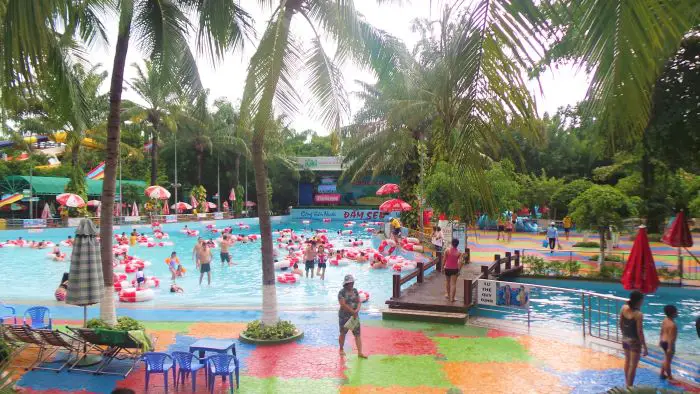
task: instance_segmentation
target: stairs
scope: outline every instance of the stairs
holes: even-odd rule
[[[464,313],[444,312],[403,309],[390,308],[382,311],[382,315],[383,319],[390,320],[418,321],[438,323],[455,324],[463,325],[466,323],[468,314]]]

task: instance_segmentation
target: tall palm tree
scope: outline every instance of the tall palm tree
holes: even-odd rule
[[[272,124],[275,110],[289,115],[297,111],[300,100],[292,83],[297,72],[302,67],[308,71],[309,77],[306,84],[313,98],[311,110],[330,129],[337,133],[348,106],[342,83],[342,75],[336,61],[349,59],[371,68],[381,77],[394,73],[398,62],[398,40],[364,21],[350,1],[324,0],[282,0],[278,2],[267,0],[263,2],[271,6],[278,3],[249,66],[241,111],[243,124],[253,132],[252,143],[252,152],[262,244],[263,292],[263,324],[273,324],[277,319],[277,306],[274,277],[273,256],[269,200],[267,190],[267,172],[264,153],[266,134]],[[294,20],[310,25],[314,34],[309,50],[304,54],[290,34],[291,25]],[[337,43],[336,59],[329,57],[321,43],[321,29]]]
[[[162,78],[176,81],[185,89],[195,91],[202,86],[198,77],[196,63],[187,43],[187,37],[192,29],[187,16],[191,15],[198,21],[197,44],[199,50],[210,55],[212,59],[219,59],[226,51],[240,47],[251,28],[248,14],[232,1],[180,0],[120,0],[118,9],[119,15],[118,31],[110,87],[110,108],[107,125],[107,151],[102,196],[103,212],[113,212],[119,139],[120,135],[121,97],[123,88],[125,64],[131,36],[139,43],[140,48],[161,72]],[[112,288],[112,215],[101,218],[100,234],[101,238],[101,254],[106,288]],[[101,304],[101,317],[108,322],[115,322],[114,292],[105,292],[105,298]]]
[[[158,154],[159,136],[164,131],[177,132],[177,123],[169,108],[180,93],[180,87],[173,78],[165,78],[162,72],[166,70],[158,67],[149,61],[145,61],[145,71],[140,65],[135,63],[132,65],[137,74],[128,85],[146,104],[145,106],[134,103],[128,108],[122,116],[145,126],[150,133],[150,153],[151,159],[150,184],[154,186],[157,182],[158,170]]]

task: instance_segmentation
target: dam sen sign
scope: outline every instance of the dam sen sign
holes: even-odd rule
[[[317,220],[328,219],[342,221],[381,221],[395,216],[395,214],[389,214],[383,213],[378,210],[363,210],[341,209],[301,209],[293,208],[291,212],[291,219],[298,219]]]

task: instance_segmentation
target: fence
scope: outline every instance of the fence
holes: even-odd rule
[[[493,314],[499,317],[505,315],[508,320],[526,324],[529,330],[532,324],[552,326],[556,325],[576,331],[581,332],[584,337],[589,336],[608,341],[620,343],[621,339],[617,318],[619,311],[626,299],[619,297],[580,290],[530,284],[482,279],[478,279],[477,290],[487,282],[492,283],[493,287],[510,286],[514,288],[525,286],[529,289],[529,302],[526,308],[518,308],[496,305],[485,305],[477,303],[479,299],[475,298],[477,306],[476,314],[487,316]]]
[[[657,273],[662,282],[673,284],[682,284],[682,280],[700,280],[700,264],[695,257],[687,254],[652,253],[653,258],[657,263]],[[556,256],[561,258],[563,253],[567,259],[563,261],[557,259],[557,262],[564,263],[572,263],[577,261],[597,264],[597,259],[590,259],[600,254],[596,251],[556,250]],[[614,266],[618,263],[624,264],[629,257],[630,251],[613,251],[605,253],[606,263]],[[521,256],[524,257],[528,254],[549,255],[549,249],[525,248],[521,250]],[[661,260],[665,264],[658,264]],[[613,275],[613,279],[620,275]],[[555,272],[548,272],[549,275]]]
[[[139,216],[118,216],[113,218],[113,225],[117,226],[122,225],[149,225],[154,222],[166,223],[171,222],[186,222],[208,220],[234,219],[234,216],[228,212],[210,212],[212,213],[190,214]],[[66,227],[74,227],[78,224],[71,221],[71,219],[81,219],[79,218],[50,218],[46,219],[5,219],[5,229],[55,228]],[[100,217],[89,217],[96,225],[100,225]]]

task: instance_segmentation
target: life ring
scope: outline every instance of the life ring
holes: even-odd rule
[[[280,275],[277,276],[277,282],[284,284],[293,284],[297,282],[297,278],[294,274],[288,273]]]
[[[149,276],[151,277],[146,277],[144,278],[145,280],[142,286],[142,288],[155,288],[159,287],[160,282],[158,278],[154,276]],[[131,282],[131,286],[136,287],[137,285],[137,281],[138,280],[134,279]]]
[[[205,228],[209,229],[213,229],[217,226],[214,224],[209,224],[205,226],[207,227]]]
[[[114,290],[117,292],[119,292],[124,289],[131,288],[131,285],[128,280],[127,281],[126,278],[124,280],[116,281],[114,283]]]
[[[311,221],[309,220],[302,220],[302,224],[307,225],[311,223]]]
[[[117,283],[127,279],[127,275],[123,273],[113,273],[113,283]]]
[[[359,240],[357,240],[352,242],[352,246],[361,246],[363,245],[363,241]]]
[[[363,290],[359,290],[358,292],[359,298],[361,303],[365,303],[365,302],[369,301],[370,295],[369,293]]]
[[[385,262],[375,261],[370,264],[370,266],[371,268],[376,269],[385,269],[387,268],[387,264]]]
[[[366,229],[365,227],[365,232],[370,233],[374,233],[376,230],[375,229],[371,227],[367,227]]]
[[[154,292],[151,288],[144,289],[126,288],[119,291],[119,300],[122,302],[128,302],[132,303],[137,302],[144,302],[152,300],[154,297]]]
[[[330,223],[331,221],[331,219],[329,218],[323,218],[323,223]]]
[[[341,233],[343,235],[350,235],[354,232],[351,230],[342,230]]]
[[[382,253],[386,255],[390,255],[394,252],[396,248],[396,242],[390,239],[385,239],[381,241],[381,242],[378,249],[380,253]]]
[[[287,260],[282,260],[284,261],[279,261],[273,264],[276,271],[277,270],[287,269],[294,264]]]
[[[238,227],[239,225],[239,229],[250,229],[250,226],[246,224],[239,224]]]
[[[65,240],[60,242],[60,245],[66,247],[72,247],[73,245],[72,241]]]
[[[319,233],[326,233],[329,231],[326,229],[317,229],[316,232]]]
[[[49,259],[51,259],[55,261],[64,261],[65,257],[66,257],[66,253],[62,252],[57,255],[54,253],[49,253],[45,256]]]
[[[259,238],[260,237],[256,234],[250,234],[249,236],[248,234],[248,239],[252,241],[258,240]]]
[[[418,239],[414,237],[409,237],[405,238],[405,240],[407,243],[414,244],[418,244],[420,243],[419,239]]]
[[[346,228],[349,228],[354,226],[353,224],[349,223],[345,223],[342,225]]]

